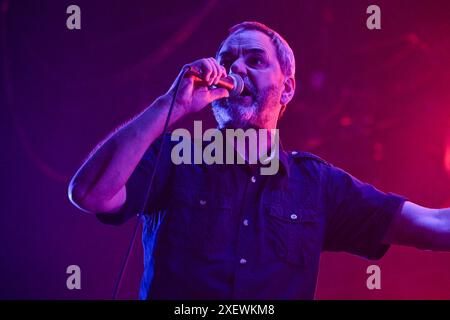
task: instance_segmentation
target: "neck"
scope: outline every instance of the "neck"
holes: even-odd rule
[[[250,127],[246,129],[242,128],[225,127],[220,130],[224,133],[227,144],[231,144],[240,156],[249,163],[255,162],[262,158],[266,158],[266,156],[270,156],[273,148],[278,148],[277,144],[278,138],[278,130],[273,129]],[[242,129],[244,131],[237,130],[238,129]]]

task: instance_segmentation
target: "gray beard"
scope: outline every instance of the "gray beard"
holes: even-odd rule
[[[256,122],[259,109],[260,109],[257,102],[253,100],[250,105],[245,106],[241,104],[235,99],[231,99],[222,99],[212,102],[212,109],[217,122],[220,129],[225,127],[242,128],[246,128],[252,123]]]
[[[212,109],[219,128],[220,129],[227,127],[236,128],[262,127],[261,122],[262,111],[275,102],[276,95],[275,94],[276,90],[272,87],[267,89],[262,92],[255,98],[253,94],[251,103],[246,102],[243,97],[233,97],[220,99],[212,102]]]

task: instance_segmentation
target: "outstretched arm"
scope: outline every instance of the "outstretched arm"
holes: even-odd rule
[[[423,207],[406,200],[401,210],[394,218],[384,238],[383,242],[387,244],[395,244],[415,247],[420,249],[438,251],[450,251],[450,208],[444,209],[434,209]]]

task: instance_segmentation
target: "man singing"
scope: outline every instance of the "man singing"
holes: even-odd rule
[[[287,42],[277,33],[260,22],[244,22],[231,28],[228,36],[221,44],[215,58],[200,59],[188,64],[202,71],[203,82],[196,81],[193,77],[179,75],[170,89],[136,117],[114,132],[96,148],[72,179],[69,188],[69,197],[74,204],[84,211],[95,214],[102,222],[117,225],[139,213],[143,220],[144,268],[140,296],[144,299],[313,299],[317,278],[320,253],[324,251],[344,251],[370,259],[380,259],[392,244],[406,245],[429,250],[450,250],[450,209],[428,209],[415,204],[398,195],[382,192],[312,154],[304,152],[286,152],[281,146],[276,156],[279,161],[279,170],[274,175],[262,175],[260,169],[263,164],[249,162],[247,153],[243,153],[244,163],[238,164],[174,164],[171,157],[174,143],[170,134],[162,135],[170,104],[175,99],[170,124],[211,104],[220,132],[230,129],[274,129],[295,92],[295,61],[293,53]],[[214,85],[229,73],[241,76],[246,87],[239,96],[231,96],[228,90]],[[147,204],[142,213],[147,190],[159,151],[160,159]],[[175,96],[177,80],[180,87]],[[270,142],[266,150],[274,147]],[[249,144],[246,149],[256,148]]]

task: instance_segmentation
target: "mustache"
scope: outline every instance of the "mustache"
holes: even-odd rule
[[[244,92],[245,90],[247,91],[253,96],[255,97],[257,92],[255,88],[251,82],[248,77],[244,77],[246,78],[243,78],[244,86]]]

